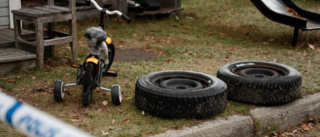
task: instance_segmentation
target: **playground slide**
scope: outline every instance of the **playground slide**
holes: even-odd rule
[[[292,46],[295,46],[297,41],[299,29],[303,30],[304,31],[320,29],[320,14],[308,11],[303,9],[299,7],[291,0],[251,0],[252,3],[257,7],[260,12],[268,18],[276,22],[277,22],[294,27],[294,35],[292,43]]]

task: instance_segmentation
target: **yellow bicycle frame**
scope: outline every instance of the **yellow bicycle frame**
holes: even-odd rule
[[[96,58],[92,56],[93,57],[88,58],[86,61],[86,63],[91,62],[97,65],[98,65],[99,60]]]
[[[112,39],[109,37],[107,37],[106,42],[108,45],[112,43]]]

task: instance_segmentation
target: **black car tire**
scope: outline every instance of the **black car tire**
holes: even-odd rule
[[[170,119],[177,118],[183,118],[190,119],[195,118],[199,119],[208,118],[214,115],[221,113],[225,109],[227,101],[227,94],[226,89],[227,87],[225,83],[217,78],[203,73],[188,71],[162,71],[148,74],[141,77],[137,80],[135,90],[135,103],[137,108],[152,115],[160,117]]]
[[[298,71],[291,67],[282,64],[269,62],[255,61],[248,61],[246,62],[236,62],[228,64],[220,68],[217,73],[217,77],[224,81],[228,87],[228,99],[230,100],[253,104],[264,105],[279,105],[294,101],[300,97],[300,93],[302,81],[301,75]]]

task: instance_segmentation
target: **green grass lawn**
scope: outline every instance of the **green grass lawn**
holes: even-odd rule
[[[272,21],[263,16],[253,5],[249,0],[216,0],[212,1],[202,0],[182,0],[184,10],[176,16],[165,17],[160,19],[151,17],[131,17],[134,21],[130,24],[121,23],[117,17],[111,17],[107,32],[112,38],[117,48],[141,48],[159,53],[160,57],[155,60],[131,62],[114,62],[113,69],[118,71],[119,76],[115,78],[104,78],[103,85],[109,87],[113,84],[121,85],[124,99],[122,106],[115,106],[111,104],[110,94],[96,89],[93,94],[93,101],[89,107],[82,107],[81,98],[82,86],[69,88],[64,103],[56,103],[53,98],[52,87],[54,80],[60,79],[68,83],[74,82],[76,70],[68,66],[68,62],[71,58],[69,45],[58,45],[55,57],[48,59],[44,70],[37,69],[29,70],[15,70],[11,73],[1,78],[0,86],[4,91],[20,100],[90,133],[96,136],[101,136],[103,132],[107,132],[112,136],[142,136],[160,133],[170,129],[179,129],[186,126],[193,126],[205,121],[234,114],[246,115],[249,109],[257,106],[238,103],[230,101],[223,113],[206,120],[164,120],[144,113],[135,107],[134,98],[135,82],[140,77],[151,72],[165,70],[185,70],[202,72],[215,76],[218,69],[225,64],[237,61],[255,60],[282,63],[293,67],[301,73],[303,78],[302,95],[312,94],[320,91],[320,62],[319,31],[300,32],[297,48],[292,48],[291,43],[293,28]],[[78,51],[79,63],[83,61],[88,52],[86,42],[83,33],[86,28],[98,24],[98,19],[87,19],[78,22]],[[320,13],[319,1],[313,0],[294,0],[301,6],[309,10]],[[0,136],[19,136],[19,134],[5,124],[0,123]],[[65,23],[56,26],[61,29],[65,29]],[[8,79],[16,80],[16,83],[8,83]],[[105,100],[108,104],[104,105]]]

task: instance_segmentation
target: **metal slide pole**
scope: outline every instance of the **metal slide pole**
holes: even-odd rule
[[[295,47],[296,43],[297,43],[298,39],[299,28],[295,27],[294,29],[294,33],[292,41],[292,47]]]

